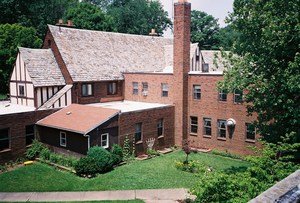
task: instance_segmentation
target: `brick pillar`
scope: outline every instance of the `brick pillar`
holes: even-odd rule
[[[181,146],[182,146],[182,140],[188,138],[188,77],[188,73],[190,69],[190,35],[191,13],[191,4],[184,0],[180,0],[174,4],[174,47],[173,45],[174,63],[173,65],[174,69],[174,88],[175,120],[175,144]]]

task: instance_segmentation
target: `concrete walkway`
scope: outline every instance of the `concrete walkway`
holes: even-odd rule
[[[143,200],[147,203],[173,203],[178,201],[176,200],[184,200],[191,197],[190,196],[187,189],[153,189],[149,190],[130,190],[108,191],[82,192],[32,192],[4,193],[0,193],[0,201],[7,202],[26,202],[30,201],[39,202],[76,201],[89,201],[112,200],[131,200],[138,199]]]

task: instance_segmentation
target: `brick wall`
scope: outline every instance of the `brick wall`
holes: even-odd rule
[[[52,110],[36,111],[28,112],[12,114],[4,115],[0,115],[0,129],[9,128],[10,142],[10,148],[11,149],[0,152],[0,163],[2,163],[6,162],[10,160],[14,160],[18,157],[22,156],[26,150],[26,141],[25,136],[26,130],[26,126],[35,124],[37,121],[57,111],[59,109],[50,109]]]
[[[130,112],[121,114],[119,120],[119,144],[123,145],[126,135],[129,137],[132,142],[134,136],[135,130],[135,124],[142,122],[142,142],[135,145],[137,155],[143,154],[147,152],[147,147],[146,140],[150,138],[155,138],[154,149],[162,149],[166,147],[174,146],[174,106],[169,106],[171,107],[158,108],[150,110],[146,110],[138,112]],[[164,118],[164,136],[160,138],[157,137],[157,126],[158,120]]]
[[[246,104],[235,104],[233,98],[233,94],[227,94],[227,101],[219,101],[218,97],[217,82],[221,80],[223,76],[211,75],[195,75],[189,77],[189,117],[194,116],[198,117],[198,131],[197,135],[190,134],[190,138],[193,147],[217,149],[233,153],[242,154],[250,154],[253,152],[246,147],[249,146],[260,146],[259,142],[252,142],[246,141],[246,132],[245,123],[250,123],[255,120],[255,116],[247,116],[246,108]],[[226,140],[220,139],[217,138],[217,120],[219,119],[226,120],[230,118],[236,119],[236,125],[234,133],[231,140],[229,137],[227,130]],[[212,118],[212,137],[205,137],[203,131],[203,118]],[[193,84],[201,85],[201,100],[193,100]],[[190,118],[189,121],[190,124]]]

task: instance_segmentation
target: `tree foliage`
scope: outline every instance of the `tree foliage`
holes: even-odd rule
[[[217,32],[218,34],[220,28],[219,27],[218,21],[213,16],[209,15],[206,13],[201,11],[193,10],[191,13],[191,41],[194,43],[198,43],[201,50],[202,49],[209,49],[207,50],[214,49],[218,49],[218,43]]]
[[[108,31],[113,31],[115,30],[113,21],[112,17],[111,17],[103,12],[100,8],[90,3],[86,3],[82,2],[73,7],[70,7],[66,12],[64,16],[64,20],[72,19],[73,22],[76,28],[95,30]]]
[[[33,28],[29,28],[16,24],[0,24],[0,81],[0,93],[4,93],[8,92],[9,77],[13,69],[13,65],[15,62],[18,50],[17,46],[20,47],[39,48],[42,44],[42,42],[37,36],[36,30]]]
[[[171,20],[167,17],[167,13],[162,7],[161,3],[158,1],[136,0],[114,0],[111,4],[108,9],[108,13],[114,18],[117,32],[135,34],[139,34],[148,35],[151,29],[156,29],[156,32],[160,35],[162,35],[164,30],[171,25]]]
[[[234,11],[231,15],[231,23],[235,31],[239,33],[236,43],[232,48],[232,53],[228,57],[230,64],[229,70],[225,73],[225,79],[219,87],[233,90],[235,88],[246,89],[245,101],[249,103],[248,110],[250,114],[255,113],[258,115],[258,120],[257,125],[259,132],[267,141],[276,142],[281,140],[281,136],[294,132],[294,139],[290,142],[299,142],[300,138],[300,82],[300,55],[299,51],[300,41],[300,19],[299,15],[300,5],[300,0],[275,0],[263,1],[251,0],[247,1],[241,0],[235,0],[234,5]]]

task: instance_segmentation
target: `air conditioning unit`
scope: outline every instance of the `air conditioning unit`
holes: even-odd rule
[[[148,91],[143,91],[142,94],[143,96],[147,96],[148,95]]]

